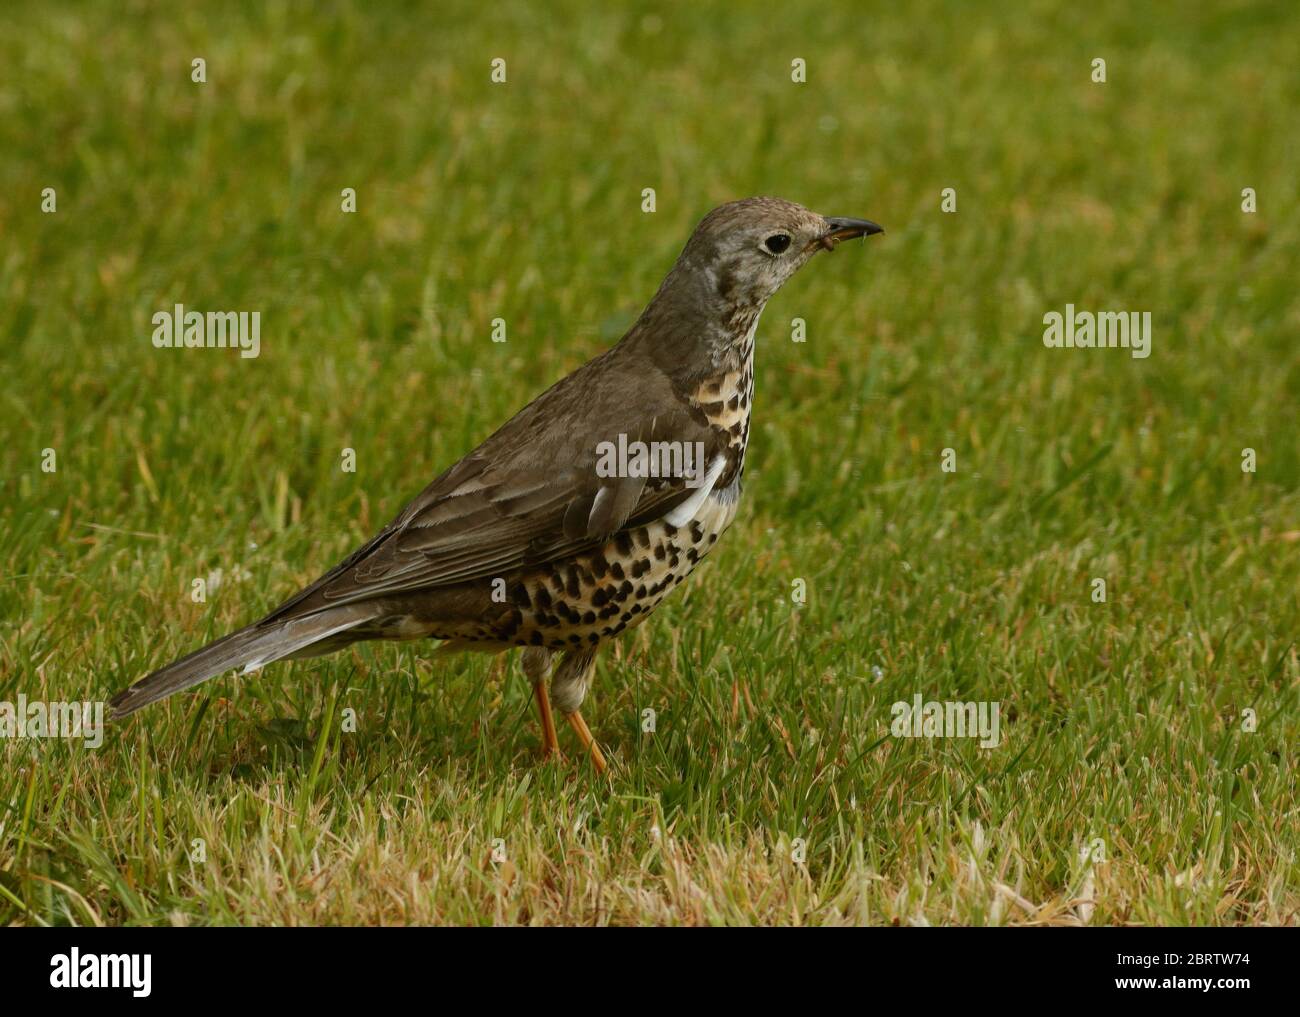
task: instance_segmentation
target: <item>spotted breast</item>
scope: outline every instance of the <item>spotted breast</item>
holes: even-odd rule
[[[734,519],[739,505],[752,402],[755,319],[733,355],[735,361],[698,385],[687,400],[725,440],[725,453],[715,457],[695,494],[655,523],[620,532],[598,550],[521,576],[511,590],[521,610],[518,627],[510,636],[515,645],[543,646],[550,649],[572,649],[595,645],[641,623],[693,571]]]

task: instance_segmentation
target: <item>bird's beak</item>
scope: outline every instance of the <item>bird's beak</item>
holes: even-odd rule
[[[828,230],[818,239],[821,246],[828,250],[832,250],[837,242],[883,233],[883,227],[868,220],[844,217],[832,217],[826,219]]]

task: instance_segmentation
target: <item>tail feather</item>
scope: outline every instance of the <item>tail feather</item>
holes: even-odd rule
[[[362,605],[349,606],[266,625],[259,622],[224,637],[144,677],[113,697],[108,703],[108,715],[112,720],[128,715],[148,705],[234,668],[243,668],[245,673],[256,670],[266,664],[292,655],[314,644],[331,638],[370,619],[373,614]]]

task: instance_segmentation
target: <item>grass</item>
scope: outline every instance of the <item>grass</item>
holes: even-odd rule
[[[9,4],[0,13],[0,485],[0,701],[96,699],[268,609],[366,539],[426,483],[552,381],[615,341],[656,287],[696,219],[719,201],[762,192],[885,223],[888,235],[813,263],[769,304],[760,332],[756,414],[742,514],[696,577],[603,659],[586,714],[617,766],[607,783],[580,761],[540,765],[527,687],[515,658],[433,657],[418,645],[381,645],[214,681],[110,729],[96,752],[69,740],[0,739],[0,921],[39,924],[582,923],[1300,924],[1296,745],[1300,744],[1300,354],[1296,13],[1291,4],[969,6],[965,4],[758,6],[238,4]],[[262,311],[262,356],[152,348],[150,316],[173,305]],[[1044,348],[1042,315],[1065,307],[1152,312],[1153,354]],[[924,698],[999,702],[1002,743],[890,738],[891,703]],[[190,600],[192,580],[219,574],[204,604]],[[340,212],[341,188],[357,189],[357,214]],[[940,212],[942,188],[957,189],[957,213]],[[489,82],[494,57],[507,59],[507,83]],[[808,342],[789,341],[793,317],[807,320]],[[207,83],[190,81],[192,58],[207,59]],[[790,81],[793,58],[808,60],[807,83]]]

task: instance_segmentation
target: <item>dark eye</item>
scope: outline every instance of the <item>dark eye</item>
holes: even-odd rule
[[[782,234],[776,234],[766,239],[765,244],[766,248],[771,252],[775,254],[779,254],[785,251],[790,245],[791,239],[788,235]]]

